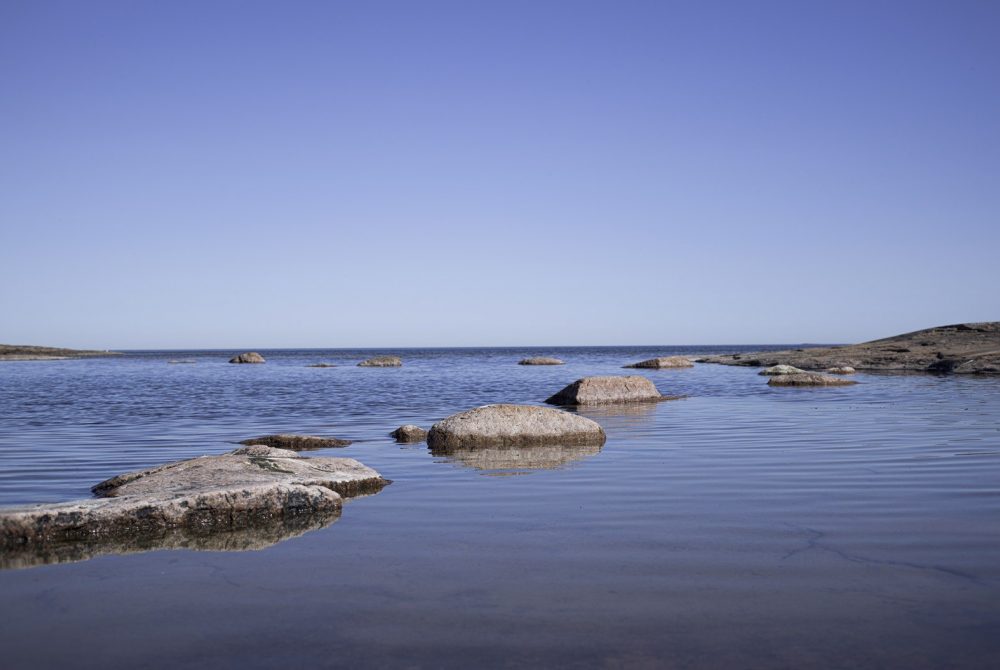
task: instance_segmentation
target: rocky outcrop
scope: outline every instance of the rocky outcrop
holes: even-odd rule
[[[519,361],[518,365],[533,366],[563,365],[564,361],[556,358],[546,357],[530,357]]]
[[[825,372],[829,374],[848,375],[855,374],[856,372],[855,368],[848,366],[843,366],[839,367],[834,367],[828,368]]]
[[[264,357],[260,354],[256,352],[246,352],[236,356],[229,360],[229,363],[236,364],[260,364],[265,363]]]
[[[428,431],[412,424],[407,424],[399,427],[390,434],[398,443],[419,443],[427,440]]]
[[[353,442],[337,438],[292,434],[274,434],[262,436],[241,441],[241,445],[263,445],[274,448],[296,451],[310,450],[348,446]]]
[[[304,458],[292,451],[256,445],[243,447],[225,455],[196,458],[117,476],[92,487],[98,498],[73,502],[0,508],[0,544],[1,548],[96,539],[136,541],[144,537],[161,537],[178,529],[192,529],[203,535],[247,529],[304,516],[327,516],[340,512],[342,497],[375,493],[387,483],[377,472],[354,460],[342,458]]]
[[[25,361],[48,360],[59,360],[75,358],[115,356],[120,355],[120,352],[88,350],[79,350],[29,345],[8,345],[0,344],[0,361]]]
[[[682,356],[672,356],[668,357],[660,357],[646,360],[623,366],[625,368],[663,369],[668,368],[686,368],[693,367],[694,363],[686,357]]]
[[[661,395],[651,380],[641,376],[595,376],[577,380],[546,400],[546,403],[556,405],[592,405],[658,401],[677,398]]]
[[[817,373],[802,372],[804,373],[788,374],[772,376],[768,381],[768,385],[773,386],[841,386],[858,384],[858,382],[834,376]]]
[[[775,365],[759,372],[758,374],[764,376],[770,376],[805,373],[806,371],[790,365]]]
[[[596,422],[578,415],[556,409],[534,406],[506,404],[484,406],[453,415],[433,425],[428,434],[427,441],[430,448],[437,451],[483,447],[515,447],[539,445],[602,445],[606,439],[605,431]]]
[[[704,361],[729,365],[762,366],[786,364],[808,369],[826,369],[832,367],[851,367],[861,371],[899,371],[968,374],[1000,374],[1000,321],[942,326],[859,344],[846,346],[801,348],[790,350],[735,354],[705,357]]]
[[[400,358],[396,356],[377,356],[358,363],[358,367],[398,367],[402,366],[402,362]]]

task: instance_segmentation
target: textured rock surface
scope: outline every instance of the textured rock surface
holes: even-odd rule
[[[546,400],[547,404],[562,405],[592,405],[618,403],[658,401],[668,399],[659,393],[652,381],[642,376],[596,376],[577,380]]]
[[[758,373],[760,375],[767,376],[771,376],[791,374],[798,374],[805,373],[806,371],[790,365],[777,365],[766,368]]]
[[[453,415],[435,424],[428,433],[427,441],[432,450],[443,451],[455,449],[481,447],[515,447],[537,445],[602,445],[606,438],[604,430],[596,422],[578,415],[556,409],[525,405],[498,404],[484,406]]]
[[[891,371],[913,371],[939,373],[980,374],[1000,374],[1000,321],[942,326],[859,344],[840,347],[820,347],[781,351],[749,353],[706,357],[703,361],[730,365],[761,366],[788,364],[808,369],[824,369],[832,367],[852,367],[858,370]]]
[[[247,445],[264,445],[275,448],[297,451],[349,446],[352,442],[348,440],[326,437],[292,434],[275,434],[262,436],[241,441],[240,444]]]
[[[654,369],[675,368],[686,368],[693,367],[694,363],[686,357],[680,356],[672,356],[668,357],[662,357],[650,359],[635,363],[623,366],[626,368],[650,368]]]
[[[402,362],[400,358],[395,356],[377,356],[358,363],[358,367],[397,367],[402,366]]]
[[[406,424],[396,429],[390,434],[397,442],[404,443],[418,443],[427,440],[428,431],[423,429],[418,426],[411,424]]]
[[[563,365],[564,361],[556,358],[546,357],[533,357],[529,358],[523,359],[517,364],[521,365],[532,366],[557,365]]]
[[[856,372],[855,368],[848,366],[843,366],[839,367],[834,367],[828,368],[825,372],[832,374],[846,375],[855,374]]]
[[[857,384],[857,382],[839,377],[817,373],[803,372],[805,373],[789,374],[772,376],[767,383],[772,386],[841,386]]]
[[[245,352],[230,359],[229,363],[238,364],[256,364],[265,363],[264,357],[260,354],[256,352]]]
[[[125,538],[131,542],[143,537],[160,537],[176,528],[194,529],[200,534],[234,531],[299,516],[319,514],[329,516],[339,511],[343,497],[378,492],[386,483],[377,472],[354,460],[341,458],[303,458],[290,451],[258,445],[241,448],[229,454],[197,458],[116,476],[95,486],[92,491],[100,498],[63,503],[0,508],[0,547],[15,547],[50,542]]]

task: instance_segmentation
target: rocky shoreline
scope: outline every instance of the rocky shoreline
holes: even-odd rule
[[[702,358],[697,362],[739,366],[760,367],[789,365],[806,370],[827,370],[831,368],[851,368],[861,371],[892,371],[961,374],[1000,374],[1000,322],[984,322],[941,326],[853,345],[826,347],[811,347],[788,350],[721,355]]]
[[[72,349],[29,345],[12,345],[0,344],[0,361],[24,361],[61,360],[77,358],[100,357],[119,356],[121,352],[89,350],[76,350]]]

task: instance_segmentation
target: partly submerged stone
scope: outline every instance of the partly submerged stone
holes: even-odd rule
[[[657,401],[671,399],[661,395],[651,380],[641,376],[595,376],[577,380],[546,400],[547,404],[562,405],[591,405],[619,403]]]
[[[327,363],[313,363],[315,364],[310,364],[305,367],[313,368],[332,368],[337,366],[335,364]]]
[[[564,365],[564,361],[556,358],[548,357],[531,357],[520,360],[518,364],[528,366]]]
[[[240,444],[247,445],[264,445],[275,448],[295,451],[312,450],[325,448],[342,447],[350,445],[352,441],[342,439],[316,436],[293,434],[275,434],[266,435],[241,441]]]
[[[201,534],[239,530],[301,516],[337,514],[345,497],[378,492],[387,482],[373,469],[347,458],[305,458],[289,451],[254,444],[220,456],[209,456],[171,463],[151,469],[123,474],[97,484],[92,490],[99,498],[65,503],[34,505],[0,509],[0,547],[14,547],[51,542],[124,538],[159,537],[178,528],[194,529]]]
[[[606,439],[605,431],[594,421],[572,413],[544,407],[508,404],[495,404],[477,408],[456,414],[434,424],[428,434],[427,441],[432,450],[444,450],[480,447],[512,447],[551,444],[576,445],[602,445]]]
[[[623,366],[625,368],[650,368],[654,369],[675,368],[686,368],[693,367],[694,363],[688,358],[683,356],[671,356],[669,357],[660,357],[646,360]]]
[[[767,368],[759,372],[758,374],[764,376],[772,376],[792,374],[804,374],[806,371],[791,365],[779,364]]]
[[[401,426],[389,434],[399,443],[418,443],[427,440],[428,431],[412,424],[407,424]]]
[[[358,363],[358,367],[397,367],[402,366],[402,360],[396,356],[377,356]]]
[[[855,374],[856,372],[855,368],[848,366],[840,366],[836,367],[827,368],[825,372],[830,374],[845,375]]]
[[[857,384],[858,382],[829,375],[819,373],[801,372],[803,373],[776,375],[771,377],[768,381],[768,385],[773,386],[841,386]]]
[[[256,352],[245,352],[230,359],[229,363],[238,364],[256,364],[265,363],[264,357],[260,354]]]

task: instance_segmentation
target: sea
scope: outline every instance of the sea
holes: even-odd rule
[[[734,346],[262,350],[264,365],[228,365],[238,351],[131,351],[111,358],[0,363],[0,506],[89,498],[91,485],[119,473],[233,449],[240,440],[270,433],[299,433],[351,439],[349,447],[306,453],[357,458],[393,482],[379,493],[347,501],[340,517],[311,529],[220,544],[90,548],[71,554],[0,556],[0,665],[6,668],[689,668],[999,668],[1000,664],[1000,378],[858,373],[854,387],[770,388],[755,368],[700,364],[687,369],[623,370],[622,365],[656,356],[728,353],[764,347]],[[584,375],[644,374],[675,401],[576,410],[603,425],[609,438],[602,448],[433,454],[425,444],[397,445],[388,433],[402,424],[429,425],[454,413],[493,402],[537,404]],[[401,355],[401,368],[363,368],[356,363],[377,353]],[[520,358],[558,356],[565,366],[519,366]]]

